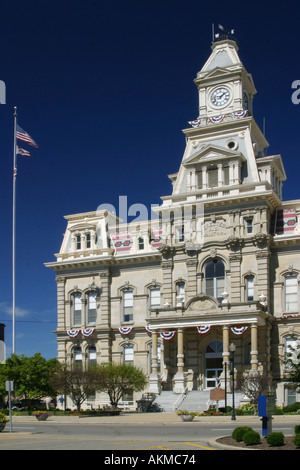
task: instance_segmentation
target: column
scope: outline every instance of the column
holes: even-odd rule
[[[151,368],[151,372],[149,378],[149,385],[148,389],[149,393],[154,393],[159,394],[161,389],[160,378],[159,380],[158,369],[158,363],[157,361],[158,357],[157,352],[158,354],[158,333],[154,331],[152,333],[152,353]]]
[[[223,328],[223,371],[220,377],[220,388],[224,389],[226,388],[225,381],[225,370],[226,368],[227,387],[228,389],[229,381],[229,363],[230,359],[229,344],[229,325],[224,325]]]
[[[218,187],[224,186],[223,185],[223,168],[222,164],[218,164]]]
[[[177,373],[175,374],[174,389],[173,391],[176,393],[181,393],[183,392],[185,387],[184,374],[184,344],[183,340],[184,336],[183,329],[179,328],[177,331]]]
[[[257,328],[258,328],[256,324],[251,324],[251,370],[257,370],[258,368],[258,352],[257,333]]]

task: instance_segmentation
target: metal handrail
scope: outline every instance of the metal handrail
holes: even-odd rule
[[[182,399],[183,401],[183,396],[187,394],[188,387],[186,386],[183,391],[176,400],[173,405],[173,411],[175,411],[177,407],[178,407],[181,402]]]

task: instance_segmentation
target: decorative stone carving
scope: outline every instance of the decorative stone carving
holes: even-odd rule
[[[217,220],[215,221],[207,221],[204,225],[204,237],[207,238],[225,238],[227,235],[227,226],[224,220]]]
[[[210,298],[206,296],[201,296],[203,297],[198,297],[193,300],[192,298],[191,302],[187,305],[188,310],[199,311],[205,311],[214,309],[216,307],[216,303]]]

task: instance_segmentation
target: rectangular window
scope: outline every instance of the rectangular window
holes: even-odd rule
[[[246,231],[247,234],[251,234],[253,231],[253,219],[251,218],[249,219],[245,219],[245,223]]]
[[[210,188],[217,187],[218,185],[218,169],[214,167],[213,168],[209,168],[207,172],[208,176],[208,185]]]
[[[81,248],[81,237],[82,236],[78,235],[76,237],[76,250],[80,250]]]
[[[247,301],[251,301],[254,300],[254,277],[252,276],[248,276],[246,279],[246,299]]]
[[[91,248],[91,236],[88,232],[88,234],[86,234],[86,247],[87,249]]]
[[[229,185],[229,166],[225,167],[223,167],[223,177],[224,185]]]
[[[96,322],[97,311],[96,298],[96,292],[91,292],[88,294],[87,311],[87,323],[90,324],[95,324]]]
[[[73,324],[74,326],[78,326],[81,325],[82,304],[81,295],[80,293],[79,293],[77,293],[73,295]]]
[[[297,275],[290,275],[285,277],[285,311],[297,311],[298,309],[298,282]]]
[[[177,227],[176,232],[176,237],[178,242],[183,242],[184,240],[184,226],[180,226],[182,227]]]
[[[127,291],[123,291],[123,321],[127,322],[133,320],[133,291],[131,290],[125,290]]]

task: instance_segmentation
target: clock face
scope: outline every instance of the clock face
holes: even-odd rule
[[[211,101],[214,106],[218,106],[219,107],[223,106],[229,101],[230,97],[230,93],[228,89],[229,88],[221,87],[214,90],[211,96]]]

